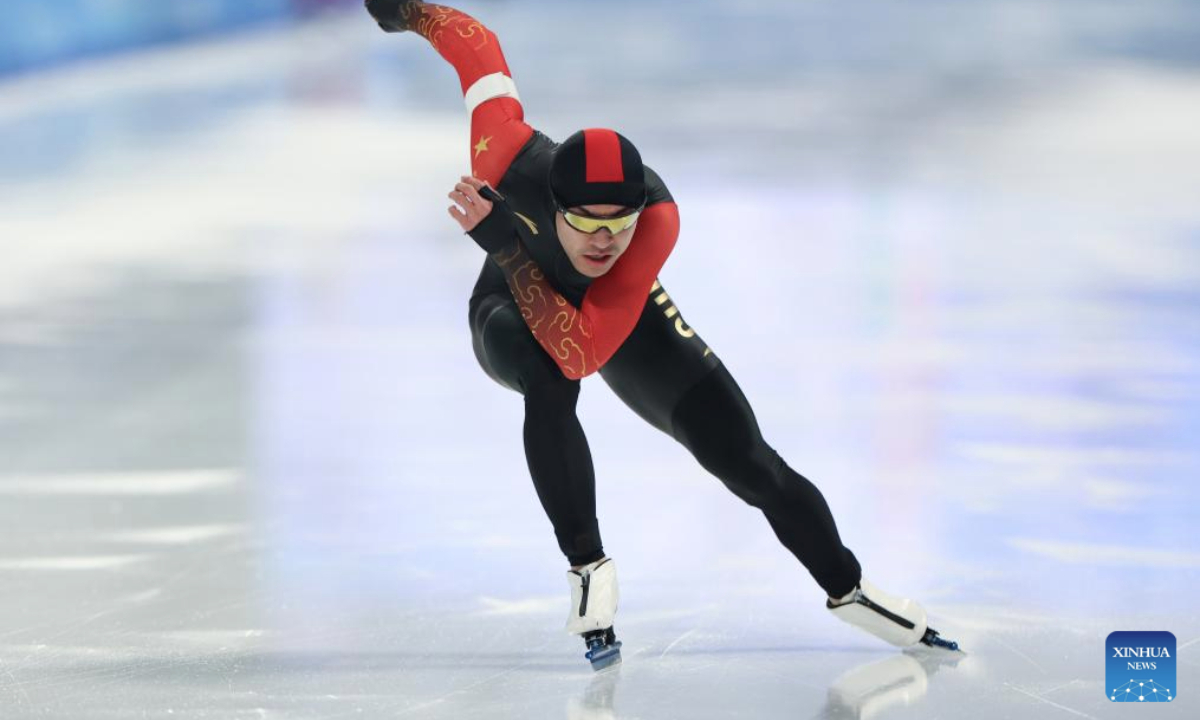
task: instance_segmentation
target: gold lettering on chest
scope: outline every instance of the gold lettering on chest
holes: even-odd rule
[[[677,333],[684,338],[692,338],[696,332],[685,324],[676,306],[670,303],[670,299],[667,293],[662,288],[661,284],[656,280],[651,289],[655,304],[661,306],[668,305],[663,312],[668,319],[674,318],[674,325]]]

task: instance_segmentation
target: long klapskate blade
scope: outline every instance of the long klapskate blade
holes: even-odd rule
[[[960,648],[957,642],[944,639],[940,637],[939,633],[931,628],[927,628],[925,633],[920,642],[930,647],[942,648],[949,651],[958,652],[963,652]]]
[[[592,667],[594,671],[599,671],[613,666],[621,662],[621,655],[619,649],[613,649],[601,652],[590,658]]]
[[[591,663],[594,670],[599,671],[621,662],[620,648],[623,644],[619,641],[613,642],[613,644],[589,650],[585,655]]]

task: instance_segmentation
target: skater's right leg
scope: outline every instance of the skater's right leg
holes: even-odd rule
[[[502,291],[471,298],[470,317],[474,351],[482,367],[496,382],[523,395],[525,404],[524,442],[528,466],[540,501],[554,529],[561,550],[571,565],[577,568],[605,558],[595,510],[595,485],[593,463],[586,437],[576,414],[580,382],[567,379],[532,336],[508,290],[505,286]]]
[[[613,621],[617,608],[618,593],[615,563],[603,551],[595,510],[594,470],[588,445],[575,411],[580,382],[567,379],[532,336],[506,286],[496,292],[473,297],[469,306],[474,350],[483,370],[500,384],[523,394],[525,401],[524,442],[529,469],[543,507],[554,528],[561,550],[573,567],[566,574],[572,597],[565,630],[583,637],[593,669],[600,670],[620,662],[620,642],[615,639]]]

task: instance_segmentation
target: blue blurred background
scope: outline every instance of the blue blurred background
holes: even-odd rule
[[[171,1],[139,0],[64,0],[53,2],[38,0],[6,0],[0,31],[0,74],[33,69],[74,59],[165,43],[182,41],[214,33],[224,32],[310,14],[337,0],[193,0]]]

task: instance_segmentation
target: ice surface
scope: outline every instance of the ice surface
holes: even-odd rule
[[[580,409],[596,464],[605,549],[621,562],[621,669],[593,676],[581,640],[565,635],[566,569],[528,478],[520,443],[521,402],[480,373],[470,351],[465,304],[482,256],[445,215],[445,192],[466,167],[467,130],[453,73],[415,36],[384,36],[359,12],[280,30],[121,57],[3,81],[0,97],[0,716],[18,718],[1110,718],[1129,714],[1106,697],[1103,641],[1114,630],[1169,630],[1178,637],[1178,699],[1154,712],[1197,718],[1200,411],[1200,23],[1191,3],[758,3],[623,4],[600,17],[579,3],[469,6],[500,34],[532,123],[559,138],[582,126],[614,125],[633,138],[680,202],[684,233],[661,279],[684,314],[742,383],[770,443],[819,486],[873,583],[924,602],[934,627],[969,651],[965,658],[894,650],[840,623],[824,610],[822,593],[753,511],[614,399],[600,380],[586,380]],[[587,21],[598,41],[538,29]]]

